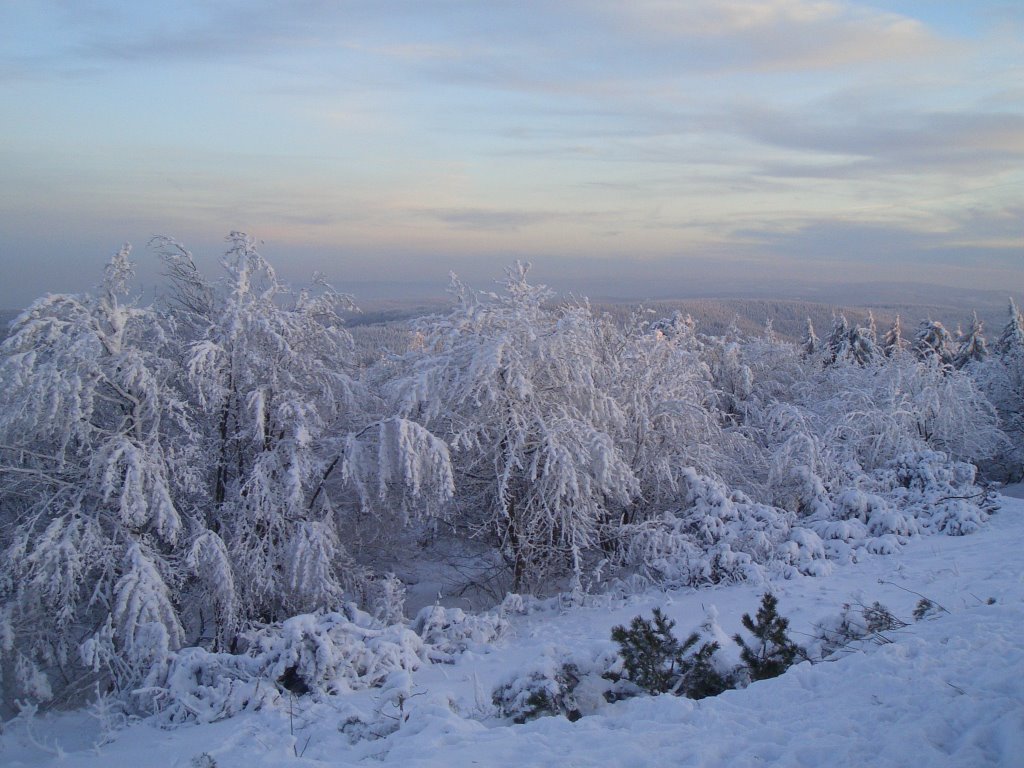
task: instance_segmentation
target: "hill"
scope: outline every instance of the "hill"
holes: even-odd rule
[[[651,591],[627,598],[593,597],[583,604],[547,603],[514,617],[500,640],[473,644],[449,664],[428,665],[405,682],[409,694],[391,721],[381,716],[380,735],[355,738],[346,723],[388,710],[388,689],[339,694],[320,701],[281,694],[265,709],[215,723],[165,730],[145,721],[127,725],[116,711],[78,712],[11,721],[0,739],[0,757],[9,768],[56,765],[66,768],[118,765],[187,768],[352,765],[367,759],[384,766],[652,766],[697,764],[711,767],[764,764],[803,766],[1013,766],[1024,751],[1024,731],[1020,727],[1024,681],[1015,671],[1024,667],[1024,588],[1017,563],[1024,543],[1024,500],[1003,496],[1002,507],[983,530],[970,536],[917,538],[897,556],[871,556],[819,578],[802,576],[765,584],[740,584],[704,590]],[[503,681],[567,661],[586,665],[612,650],[610,628],[659,606],[687,632],[714,610],[725,635],[740,630],[740,614],[752,610],[764,589],[772,589],[791,622],[791,635],[808,647],[821,626],[848,604],[880,602],[909,624],[845,648],[822,663],[803,662],[777,678],[699,701],[665,695],[610,703],[578,694],[584,716],[577,723],[553,715],[518,726],[496,717],[489,695]],[[944,608],[921,622],[910,618],[921,593]]]

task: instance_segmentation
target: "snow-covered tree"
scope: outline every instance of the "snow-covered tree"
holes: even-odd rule
[[[622,424],[622,413],[605,385],[601,339],[587,305],[547,306],[552,294],[545,288],[527,283],[528,266],[519,263],[508,271],[502,294],[476,294],[452,278],[457,304],[449,316],[432,320],[406,396],[406,412],[446,439],[455,451],[458,520],[492,537],[511,571],[513,591],[538,589],[545,579],[566,570],[578,581],[583,574],[585,552],[597,543],[600,524],[639,493],[639,481],[612,436],[612,429]]]
[[[753,391],[754,383],[754,374],[750,366],[744,361],[743,348],[738,341],[731,341],[728,336],[717,340],[708,349],[713,380],[719,396],[718,409],[724,416],[727,423],[731,425],[742,424],[745,418],[746,405]]]
[[[184,554],[198,522],[180,502],[191,495],[196,484],[196,437],[180,394],[168,384],[174,379],[161,323],[151,310],[138,308],[127,298],[133,270],[127,245],[111,259],[96,295],[46,295],[18,316],[0,351],[0,388],[7,404],[0,411],[0,543],[0,598],[15,641],[4,661],[16,671],[6,695],[80,695],[90,672],[105,678],[104,685],[127,686],[140,680],[186,639],[175,588],[187,577]],[[85,654],[86,670],[81,666],[80,647]]]
[[[988,356],[987,344],[983,332],[983,323],[974,312],[970,330],[960,338],[954,361],[955,368],[961,369],[969,365],[983,362]]]
[[[866,365],[874,360],[878,354],[874,316],[869,313],[867,325],[857,325],[851,326],[846,317],[841,314],[835,318],[827,342],[827,347],[831,362],[846,360],[855,362],[859,365]]]
[[[220,282],[207,282],[195,267],[190,253],[173,241],[162,241],[162,255],[177,289],[172,301],[195,333],[186,355],[189,390],[204,423],[205,479],[208,503],[203,506],[210,545],[204,549],[208,557],[226,551],[234,576],[235,597],[223,599],[247,617],[278,618],[288,613],[330,607],[350,585],[352,563],[339,530],[344,512],[331,484],[344,484],[360,509],[373,509],[385,501],[396,510],[408,510],[409,497],[425,494],[418,512],[430,509],[425,491],[435,491],[442,499],[451,493],[451,479],[446,446],[417,425],[390,415],[356,381],[350,336],[343,330],[338,311],[352,307],[351,299],[320,280],[315,289],[291,293],[245,234],[231,233]]]
[[[993,455],[999,448],[1003,439],[991,406],[976,384],[964,373],[947,368],[936,358],[920,361],[902,354],[889,360],[885,365],[863,369],[858,366],[837,366],[827,371],[822,380],[807,383],[806,404],[821,422],[824,442],[832,448],[841,466],[852,459],[860,470],[872,471],[903,453],[927,449],[943,451],[957,461],[974,461]]]
[[[821,344],[820,340],[816,334],[811,319],[808,317],[806,321],[806,328],[801,347],[802,352],[804,356],[809,358],[814,356],[819,352]]]
[[[901,321],[901,317],[897,314],[888,330],[882,340],[882,349],[885,356],[890,357],[903,351],[908,347],[902,336]]]
[[[0,671],[6,688],[2,696],[73,697],[91,688],[94,681],[123,692],[138,684],[158,685],[177,648],[190,641],[225,650],[247,625],[301,611],[328,608],[358,593],[353,583],[363,575],[345,549],[344,528],[354,510],[387,517],[393,523],[438,512],[454,490],[447,446],[415,422],[400,418],[382,397],[364,390],[355,377],[337,310],[350,302],[327,285],[290,295],[248,237],[233,233],[220,282],[204,279],[187,250],[170,239],[158,241],[174,290],[163,313],[128,301],[132,267],[127,246],[113,256],[96,296],[46,295],[19,316],[0,351],[0,386],[10,406],[0,410]]]
[[[866,365],[876,359],[878,353],[876,342],[873,317],[869,316],[869,324],[865,326],[856,326],[851,329],[848,348],[851,358],[859,365]]]
[[[1009,301],[1009,319],[995,345],[995,351],[1003,355],[1017,351],[1024,350],[1024,316],[1018,308],[1012,297]]]
[[[650,323],[649,330],[653,333],[659,334],[663,337],[670,340],[681,340],[688,344],[696,340],[696,324],[691,315],[676,310],[671,317],[657,320]],[[630,327],[637,327],[640,322],[638,317],[632,317],[629,322]]]
[[[846,359],[849,355],[850,324],[844,314],[840,314],[833,317],[833,324],[826,342],[829,353],[830,360],[833,362],[838,359]]]
[[[922,360],[929,360],[934,359],[944,366],[952,366],[955,354],[952,337],[940,321],[924,320],[921,324],[914,341],[912,348],[916,356]]]
[[[664,332],[669,321],[656,321],[647,330],[641,323],[633,322],[622,332],[606,324],[601,327],[608,336],[603,348],[602,365],[605,369],[604,378],[621,412],[621,418],[613,428],[616,444],[624,455],[640,484],[640,491],[622,517],[622,521],[633,522],[677,503],[682,489],[681,474],[688,466],[712,473],[725,460],[721,449],[724,440],[715,406],[718,398],[708,365],[702,360],[703,344],[698,340],[692,320],[687,316],[671,333]]]
[[[827,513],[831,504],[825,482],[833,478],[836,473],[832,463],[834,459],[814,422],[814,414],[792,403],[777,402],[764,409],[758,422],[758,433],[763,441],[763,451],[767,457],[768,473],[766,484],[770,502],[802,516]]]
[[[1024,319],[1012,298],[1009,304],[1009,319],[994,347],[994,353],[982,362],[967,367],[998,412],[1003,430],[1009,437],[1014,449],[995,463],[1003,465],[998,474],[1008,479],[1018,479],[1024,472]]]

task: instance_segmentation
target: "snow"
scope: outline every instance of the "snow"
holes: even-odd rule
[[[118,712],[93,710],[19,718],[4,724],[0,742],[0,764],[7,766],[219,766],[339,766],[365,762],[390,766],[662,766],[666,765],[735,766],[1016,766],[1024,757],[1024,588],[1020,562],[1024,542],[1024,487],[1005,488],[1001,508],[973,535],[917,537],[902,544],[897,554],[869,556],[836,567],[829,576],[795,576],[770,582],[796,642],[813,647],[816,626],[838,616],[844,604],[881,602],[909,626],[884,633],[891,643],[858,643],[820,663],[801,662],[780,677],[699,701],[671,696],[641,697],[612,703],[577,692],[583,718],[543,717],[518,726],[496,717],[490,692],[515,674],[572,660],[585,667],[613,650],[610,628],[661,606],[684,637],[712,613],[727,636],[739,630],[742,613],[753,613],[765,586],[747,583],[668,591],[651,590],[628,598],[599,597],[512,605],[503,615],[509,627],[453,650],[454,661],[396,670],[379,688],[317,698],[296,696],[275,690],[269,706],[212,723],[163,729],[153,721],[139,721],[117,730]],[[922,594],[947,609],[915,623],[910,615]],[[446,621],[466,620],[453,614]]]

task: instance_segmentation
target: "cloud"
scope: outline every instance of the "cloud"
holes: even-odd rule
[[[1017,285],[1024,288],[1024,279],[1019,270],[1024,238],[1018,234],[1016,242],[1006,237],[1012,227],[1009,220],[1014,215],[1009,211],[980,213],[947,222],[947,227],[941,231],[925,226],[873,221],[854,221],[832,218],[810,220],[788,231],[748,230],[736,233],[758,248],[784,258],[817,265],[844,265],[847,269],[862,265],[872,271],[918,272],[923,282],[937,282],[929,277],[929,270],[936,269],[947,276],[952,272],[971,270],[1012,274]]]
[[[850,3],[821,0],[720,0],[684,3],[667,3],[660,0],[636,0],[628,4],[609,2],[602,6],[604,11],[647,40],[663,44],[687,44],[693,46],[712,68],[751,68],[758,71],[787,70],[793,71],[831,69],[852,64],[904,59],[933,53],[947,44],[920,22],[908,17]]]
[[[759,109],[737,112],[735,124],[743,134],[773,146],[838,155],[868,157],[918,165],[946,158],[976,162],[988,156],[1024,156],[1024,114],[980,112],[883,112],[855,114],[844,120],[832,116],[774,109]]]
[[[734,110],[722,128],[762,145],[792,152],[788,158],[769,157],[759,164],[758,172],[767,177],[802,178],[875,179],[915,174],[924,176],[955,175],[961,179],[987,179],[1020,166],[1024,161],[1024,113],[1007,111],[856,110],[788,109],[746,106]]]
[[[127,221],[218,234],[246,226],[285,248],[376,247],[383,254],[461,254],[468,260],[506,252],[607,257],[610,276],[623,255],[658,258],[683,252],[749,264],[811,264],[817,252],[848,260],[947,259],[958,249],[1005,266],[1014,244],[1014,210],[995,217],[996,201],[1012,198],[1024,161],[1021,42],[986,26],[972,3],[956,9],[973,22],[963,34],[927,2],[900,4],[936,25],[860,3],[833,0],[582,0],[502,2],[491,0],[398,0],[386,3],[342,3],[331,0],[216,0],[160,6],[110,2],[39,0],[39,8],[10,35],[18,44],[0,52],[0,79],[11,113],[0,165],[17,170],[6,205],[18,213],[30,207],[79,211],[118,242]],[[0,7],[0,26],[14,15]]]
[[[302,53],[317,54],[346,47],[395,59],[446,80],[488,82],[493,87],[528,89],[614,80],[610,70],[629,78],[684,66],[691,71],[708,70],[803,71],[927,55],[946,45],[919,20],[833,0],[693,0],[683,3],[648,0],[596,2],[592,0],[558,3],[450,2],[431,0],[355,4],[310,0],[222,0],[211,3],[182,3],[166,8],[105,2],[49,3],[58,33],[83,60],[116,62],[154,60],[270,59]]]
[[[513,231],[535,224],[545,222],[558,217],[555,213],[518,210],[503,210],[472,208],[453,208],[449,209],[426,209],[419,213],[441,221],[459,229],[505,231]]]

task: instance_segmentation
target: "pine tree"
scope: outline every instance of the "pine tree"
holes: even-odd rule
[[[912,349],[917,357],[923,361],[935,360],[944,366],[952,366],[954,358],[953,341],[952,337],[940,321],[924,320],[921,325],[916,335]]]
[[[806,329],[804,338],[801,344],[801,350],[804,357],[810,358],[816,355],[820,347],[820,340],[816,335],[814,327],[809,316],[806,320]]]
[[[867,326],[855,326],[849,331],[847,350],[850,359],[859,365],[864,366],[873,361],[877,356],[875,324],[873,315],[869,314]]]
[[[617,626],[612,629],[611,639],[618,644],[626,672],[633,683],[650,693],[655,694],[671,691],[677,686],[682,670],[684,655],[700,638],[695,632],[682,643],[671,633],[676,622],[665,617],[660,608],[654,608],[651,621],[637,615],[632,619],[629,630],[622,626]]]
[[[744,613],[741,624],[753,635],[753,641],[749,645],[738,632],[733,638],[741,649],[741,658],[749,669],[752,680],[757,681],[775,677],[783,673],[804,652],[787,636],[788,620],[780,616],[777,611],[778,600],[771,592],[765,592],[755,619]]]
[[[672,632],[675,622],[666,618],[660,608],[655,608],[650,621],[638,615],[632,619],[629,630],[620,625],[613,628],[611,637],[618,645],[624,668],[630,681],[651,694],[670,692],[696,699],[714,696],[735,687],[736,681],[731,674],[721,674],[713,659],[720,649],[718,641],[704,639],[701,632],[693,632],[683,641],[679,641]],[[701,628],[705,631],[710,631],[710,619]]]
[[[830,331],[826,344],[829,354],[829,361],[834,362],[841,359],[845,359],[849,356],[850,330],[849,322],[843,313],[833,317],[833,325]]]
[[[988,357],[987,345],[983,332],[983,323],[974,311],[970,330],[961,338],[954,360],[955,367],[960,369],[972,363],[981,363]]]
[[[736,687],[735,682],[731,675],[727,676],[718,671],[713,660],[714,655],[721,649],[717,642],[706,642],[688,659],[688,668],[684,677],[683,693],[689,698],[698,699],[719,695],[725,691]]]
[[[1011,353],[1024,354],[1024,316],[1018,308],[1014,300],[1010,297],[1009,304],[1009,319],[995,345],[995,351],[1001,355],[1006,355]]]
[[[902,336],[900,316],[897,314],[892,324],[882,340],[882,350],[886,357],[890,357],[906,349],[906,343]]]

